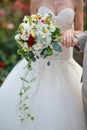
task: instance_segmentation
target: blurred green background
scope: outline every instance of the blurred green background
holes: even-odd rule
[[[22,19],[25,14],[28,14],[29,16],[29,10],[30,0],[0,0],[0,85],[2,84],[7,75],[11,70],[16,63],[20,60],[20,56],[17,53],[17,44],[15,40],[14,41],[14,36],[18,27],[18,26]],[[87,5],[85,1],[83,6],[84,8],[84,28],[86,31],[87,27]],[[74,57],[80,65],[82,64],[82,60],[83,56],[82,54],[79,55],[77,51],[78,50],[74,50]]]

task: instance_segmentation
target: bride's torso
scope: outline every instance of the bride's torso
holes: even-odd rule
[[[61,11],[60,11],[58,15],[56,15],[48,8],[44,6],[41,6],[38,10],[39,13],[42,14],[48,13],[52,14],[53,17],[61,31],[62,33],[62,31],[66,31],[68,29],[74,29],[74,19],[75,11],[71,8],[66,8]],[[62,53],[60,52],[55,52],[55,55],[58,57],[56,58],[65,59],[69,59],[73,57],[73,48],[66,48],[62,46]]]

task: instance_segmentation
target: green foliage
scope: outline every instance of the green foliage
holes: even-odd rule
[[[52,41],[52,45],[55,51],[62,52],[62,48],[61,45],[57,44],[59,43],[55,41]]]
[[[52,33],[52,39],[58,38],[58,41],[61,35],[60,29],[59,28],[55,28],[57,29]]]
[[[19,107],[20,113],[19,117],[21,122],[23,122],[27,119],[29,119],[33,121],[34,119],[34,117],[30,114],[29,110],[30,112],[29,99],[29,93],[31,86],[30,88],[30,83],[31,83],[36,79],[34,78],[33,78],[29,81],[28,81],[23,77],[21,77],[22,82],[23,80],[23,84],[22,88],[19,93],[20,100],[19,101]],[[27,77],[28,72],[26,75]],[[25,84],[26,82],[26,86]]]
[[[19,56],[20,54],[22,58],[26,58],[26,59],[28,62],[28,68],[31,69],[31,61],[35,62],[36,60],[36,58],[32,51],[24,51],[22,47],[20,46],[17,52],[18,52]],[[28,50],[29,50],[29,49],[28,48]]]
[[[7,75],[13,67],[18,61],[20,58],[17,54],[16,50],[17,52],[17,47],[15,41],[13,37],[9,38],[9,39],[4,36],[5,37],[1,39],[1,37],[1,36],[2,35],[0,31],[0,37],[1,41],[0,42],[0,61],[4,62],[5,66],[4,68],[0,68],[0,85],[2,83]]]
[[[1,9],[6,13],[1,16],[0,17],[0,62],[3,62],[5,66],[6,67],[0,68],[0,85],[2,84],[7,75],[10,71],[15,65],[18,61],[19,61],[20,57],[21,56],[17,55],[17,44],[14,38],[16,30],[17,30],[19,24],[23,14],[22,10],[18,9],[20,10],[15,10],[17,9],[14,5],[13,3],[13,6],[11,5],[7,2],[2,2],[2,4]],[[9,24],[11,24],[12,27],[10,27],[9,28]]]
[[[53,54],[53,50],[49,47],[44,49],[43,49],[41,53],[42,57],[45,58],[48,56],[54,55]]]

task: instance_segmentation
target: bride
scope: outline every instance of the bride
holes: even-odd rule
[[[86,130],[86,127],[84,117],[83,107],[82,100],[81,85],[80,81],[82,73],[82,69],[81,68],[76,62],[73,58],[73,48],[66,48],[62,47],[62,53],[55,53],[55,55],[49,58],[51,62],[50,66],[46,66],[47,60],[48,59],[39,59],[37,62],[33,63],[33,69],[30,73],[29,71],[26,78],[26,75],[27,71],[28,71],[26,67],[27,65],[27,61],[23,59],[15,66],[8,76],[3,84],[0,89],[0,130]],[[82,0],[75,0],[77,1],[71,0],[32,0],[31,3],[31,14],[34,14],[38,12],[42,14],[47,13],[53,14],[52,15],[52,16],[56,21],[61,30],[61,32],[65,31],[68,29],[82,30],[83,25],[82,16]],[[30,80],[32,76],[36,76],[36,80],[31,83],[31,87],[29,93],[29,104],[31,113],[36,118],[32,121],[28,119],[27,119],[22,123],[20,122],[19,117],[18,118],[20,112],[18,107],[19,95],[21,89],[23,85],[23,83],[20,77],[24,77],[28,80]]]

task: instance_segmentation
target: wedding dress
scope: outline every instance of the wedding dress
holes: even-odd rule
[[[81,81],[80,83],[82,73],[82,69],[76,62],[73,58],[73,48],[66,48],[62,47],[62,53],[58,52],[51,56],[45,59],[40,59],[36,62],[32,64],[33,68],[33,70],[29,72],[28,73],[26,77],[27,69],[27,63],[24,59],[19,62],[13,69],[8,76],[3,84],[0,89],[0,130],[86,130],[86,128],[83,109],[81,88],[82,86]],[[24,123],[21,123],[18,116],[19,116],[19,110],[18,106],[19,94],[20,90],[22,87],[23,83],[20,78],[20,77],[24,77],[28,80],[30,80],[33,76],[37,79],[31,83],[31,87],[29,93],[29,102],[30,108],[32,115],[36,118],[32,121],[28,119],[26,119]],[[46,7],[40,7],[38,11],[38,12],[42,14],[47,13],[51,13],[53,17],[56,21],[58,26],[60,27],[61,31],[64,31],[71,28],[74,28],[73,24],[75,13],[73,9],[69,8],[63,9],[56,17],[54,14],[51,10]],[[48,60],[50,60],[50,66],[46,65]]]

